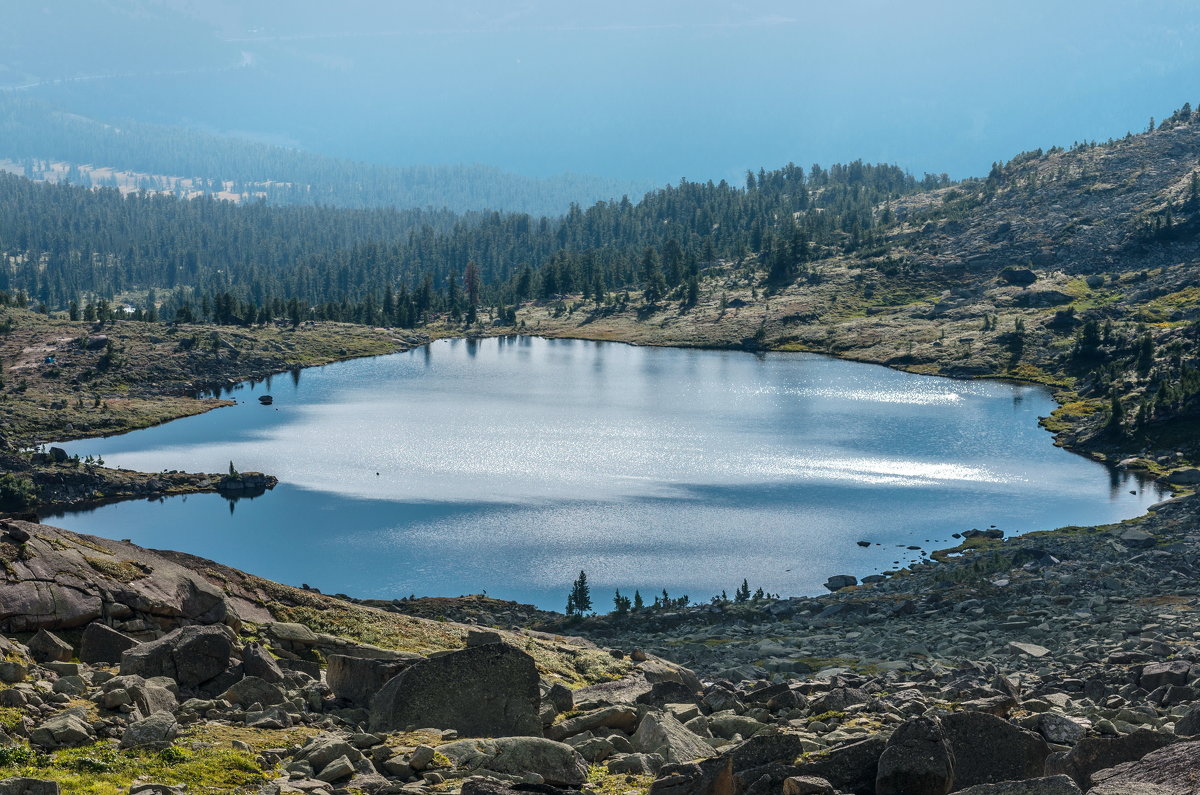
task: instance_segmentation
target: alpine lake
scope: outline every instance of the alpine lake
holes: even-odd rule
[[[64,444],[69,454],[102,456],[106,464],[144,471],[262,471],[279,477],[280,485],[258,498],[231,500],[215,493],[116,503],[53,516],[49,521],[72,530],[192,553],[275,580],[368,599],[485,593],[561,611],[572,579],[586,570],[597,610],[608,611],[613,590],[705,600],[742,584],[787,596],[819,593],[830,574],[870,575],[919,562],[933,550],[958,544],[951,534],[996,526],[1010,535],[1064,526],[1102,524],[1138,515],[1164,495],[1156,486],[1057,447],[1038,421],[1056,406],[1046,389],[1024,384],[928,377],[810,354],[673,349],[521,336],[440,341],[403,353],[339,363],[236,386],[227,396],[238,404],[133,433]]]

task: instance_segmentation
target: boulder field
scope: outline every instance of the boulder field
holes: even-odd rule
[[[9,520],[0,527],[0,794],[66,792],[54,765],[123,754],[125,759],[180,758],[220,742],[241,754],[251,780],[236,792],[293,793],[641,793],[656,795],[1023,795],[1195,793],[1200,767],[1200,619],[1193,618],[1200,503],[1177,500],[1135,525],[989,543],[976,553],[818,598],[763,600],[557,624],[588,639],[515,626],[497,628],[422,619],[268,582],[201,559]],[[180,782],[134,776],[120,792],[182,792]]]

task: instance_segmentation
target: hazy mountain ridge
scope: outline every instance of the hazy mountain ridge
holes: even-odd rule
[[[459,212],[494,209],[544,215],[562,215],[573,203],[584,204],[643,193],[651,185],[572,174],[541,178],[526,177],[486,165],[435,165],[402,167],[356,162],[273,145],[186,129],[127,120],[111,123],[71,113],[34,100],[10,94],[0,96],[0,157],[20,163],[22,175],[36,179],[66,180],[73,184],[145,189],[186,195],[211,194],[230,199],[263,199],[276,204],[301,204],[345,207],[447,208]],[[117,180],[107,171],[132,172],[132,179]]]

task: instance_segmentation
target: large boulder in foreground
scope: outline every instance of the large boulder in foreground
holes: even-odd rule
[[[120,675],[138,675],[148,679],[157,676],[164,676],[174,680],[183,688],[194,689],[215,678],[228,669],[234,646],[222,626],[186,626],[175,630],[157,640],[141,644],[122,653]]]
[[[643,753],[661,755],[668,763],[679,763],[716,756],[712,747],[669,714],[650,712],[643,717],[631,739],[633,746]]]
[[[955,787],[964,788],[974,785],[1036,778],[1042,776],[1050,748],[1041,736],[1020,728],[1001,718],[981,712],[960,712],[945,716],[941,721],[955,759]]]
[[[138,645],[138,641],[99,622],[93,622],[86,627],[81,636],[79,658],[82,662],[92,664],[119,663],[124,652]]]
[[[451,760],[456,768],[521,776],[531,772],[538,774],[550,785],[562,787],[576,787],[586,782],[588,769],[585,760],[570,745],[536,737],[507,737],[509,738],[463,740],[440,746],[436,750]]]
[[[1047,760],[1046,775],[1063,774],[1070,776],[1085,791],[1093,785],[1093,775],[1099,771],[1123,763],[1139,760],[1151,753],[1172,743],[1176,739],[1170,734],[1143,729],[1118,737],[1087,737],[1079,741],[1069,752],[1053,755]]]
[[[1092,791],[1155,793],[1160,791],[1174,795],[1193,795],[1197,790],[1197,779],[1200,774],[1200,741],[1188,741],[1170,745],[1151,752],[1139,760],[1121,763],[1107,769],[1095,772],[1091,777],[1095,786]]]
[[[946,795],[950,792],[955,776],[955,758],[939,722],[935,718],[917,717],[903,724],[892,734],[879,760],[875,789],[877,795]]]
[[[388,681],[370,702],[370,727],[372,731],[402,730],[410,726],[454,729],[461,735],[478,737],[541,736],[539,675],[533,658],[513,646],[501,643],[472,647],[415,663]]]
[[[326,682],[335,695],[357,706],[368,707],[372,699],[383,687],[387,682],[411,664],[413,659],[374,658],[339,654],[331,654],[327,658]]]

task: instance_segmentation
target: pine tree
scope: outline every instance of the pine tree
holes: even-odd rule
[[[614,603],[615,612],[619,615],[624,615],[628,613],[631,607],[631,602],[629,598],[621,595],[618,588],[615,592],[613,601]]]
[[[641,611],[644,607],[644,601],[640,594],[640,590],[635,590],[633,601],[633,611]]]
[[[1123,433],[1124,427],[1125,411],[1118,396],[1113,394],[1110,404],[1108,427],[1113,430],[1119,433]]]
[[[474,260],[470,260],[467,264],[464,276],[464,284],[467,300],[470,308],[476,308],[479,303],[482,284],[478,266]]]
[[[643,253],[642,266],[642,274],[644,285],[643,296],[647,302],[653,304],[658,302],[666,292],[667,286],[661,267],[658,252],[651,247],[647,247]]]
[[[568,599],[568,615],[577,614],[582,615],[593,608],[590,594],[590,590],[585,572],[581,570],[579,576],[573,583]]]
[[[750,592],[747,579],[743,579],[741,586],[735,591],[735,602],[744,602],[749,600],[750,596]]]
[[[1142,336],[1139,343],[1139,352],[1136,366],[1139,374],[1144,377],[1148,375],[1154,364],[1154,355],[1155,349],[1153,337],[1149,332],[1145,332]]]

